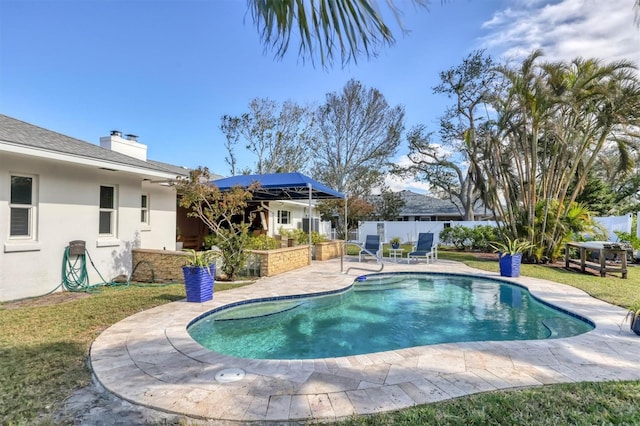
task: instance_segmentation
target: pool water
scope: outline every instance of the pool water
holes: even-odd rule
[[[218,311],[205,316],[188,327],[188,332],[200,344],[217,352],[238,357],[260,359],[308,359],[347,356],[419,346],[453,342],[545,339],[574,336],[594,329],[592,324],[554,308],[534,298],[522,287],[492,280],[468,276],[432,274],[387,274],[368,276],[363,282],[357,282],[347,291],[327,296],[252,303]]]

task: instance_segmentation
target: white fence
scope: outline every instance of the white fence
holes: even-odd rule
[[[418,239],[418,233],[434,233],[434,244],[439,244],[439,233],[446,227],[460,225],[471,228],[480,225],[485,225],[496,226],[496,221],[390,221],[368,222],[362,222],[358,230],[358,241],[364,242],[367,235],[380,235],[382,243],[389,243],[389,240],[394,237],[399,237],[402,243],[415,243]]]
[[[395,237],[399,237],[403,243],[416,243],[419,233],[434,233],[434,244],[439,244],[439,234],[446,227],[459,225],[470,228],[480,225],[496,226],[496,221],[367,221],[360,224],[358,231],[357,240],[362,243],[366,240],[366,235],[380,235],[382,243],[388,243],[391,238]],[[598,217],[594,218],[608,233],[608,241],[618,241],[618,238],[613,231],[631,232],[633,213],[623,216]],[[640,236],[640,224],[637,231]],[[640,218],[640,211],[638,215]]]
[[[608,241],[612,241],[617,242],[618,238],[614,231],[618,231],[632,233],[632,224],[633,214],[629,214],[624,216],[618,216],[598,217],[594,218],[606,231],[608,235]]]

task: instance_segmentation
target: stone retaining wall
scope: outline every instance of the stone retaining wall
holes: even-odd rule
[[[186,264],[186,258],[187,253],[179,251],[146,249],[132,249],[132,267],[138,265],[131,280],[142,282],[151,282],[152,278],[157,282],[183,282],[182,266]],[[309,265],[309,245],[301,245],[300,246],[288,247],[268,251],[256,250],[250,251],[258,258],[259,270],[259,276],[272,276]],[[315,259],[321,261],[339,257],[343,241],[336,240],[315,244]]]
[[[156,282],[183,282],[182,266],[186,264],[186,257],[187,253],[178,251],[146,249],[132,249],[132,264],[134,268],[140,262],[142,262],[136,269],[134,274],[131,278],[133,281],[146,282],[152,282],[152,269],[153,271],[153,277]]]
[[[344,242],[340,240],[333,240],[331,241],[323,242],[315,244],[315,260],[323,261],[331,259],[340,257],[342,247]]]
[[[252,250],[251,252],[258,256],[260,260],[260,276],[271,276],[303,267],[310,264],[310,246],[305,245],[298,246],[265,251],[261,250]]]

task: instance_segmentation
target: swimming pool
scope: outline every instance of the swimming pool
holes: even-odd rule
[[[545,339],[574,336],[592,330],[595,326],[586,320],[553,307],[531,296],[525,288],[498,280],[461,275],[424,273],[400,273],[396,274],[373,274],[343,291],[316,297],[288,297],[284,299],[244,303],[231,307],[221,307],[202,316],[188,326],[188,333],[200,344],[217,352],[238,357],[260,359],[309,359],[346,356],[451,342]]]

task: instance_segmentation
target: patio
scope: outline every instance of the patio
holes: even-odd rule
[[[173,302],[132,316],[107,329],[93,344],[90,357],[95,376],[104,387],[119,397],[138,404],[192,418],[237,421],[285,421],[338,418],[398,409],[484,391],[567,382],[640,379],[637,356],[640,351],[640,339],[630,331],[627,324],[621,329],[620,325],[626,314],[625,310],[590,297],[578,289],[538,279],[523,277],[508,280],[527,286],[532,293],[548,302],[591,319],[596,325],[596,329],[581,336],[552,340],[460,343],[428,346],[355,356],[312,360],[254,360],[234,358],[205,350],[186,333],[186,325],[197,316],[219,306],[241,300],[334,290],[346,287],[364,271],[356,270],[350,275],[341,274],[339,258],[273,277],[263,278],[253,285],[215,294],[213,301],[200,304]],[[429,271],[467,273],[491,277],[498,275],[469,268],[459,263],[440,260],[430,265],[385,264],[384,272],[405,271]],[[221,370],[237,369],[239,380],[225,383],[216,380]],[[344,266],[377,267],[348,260]]]

